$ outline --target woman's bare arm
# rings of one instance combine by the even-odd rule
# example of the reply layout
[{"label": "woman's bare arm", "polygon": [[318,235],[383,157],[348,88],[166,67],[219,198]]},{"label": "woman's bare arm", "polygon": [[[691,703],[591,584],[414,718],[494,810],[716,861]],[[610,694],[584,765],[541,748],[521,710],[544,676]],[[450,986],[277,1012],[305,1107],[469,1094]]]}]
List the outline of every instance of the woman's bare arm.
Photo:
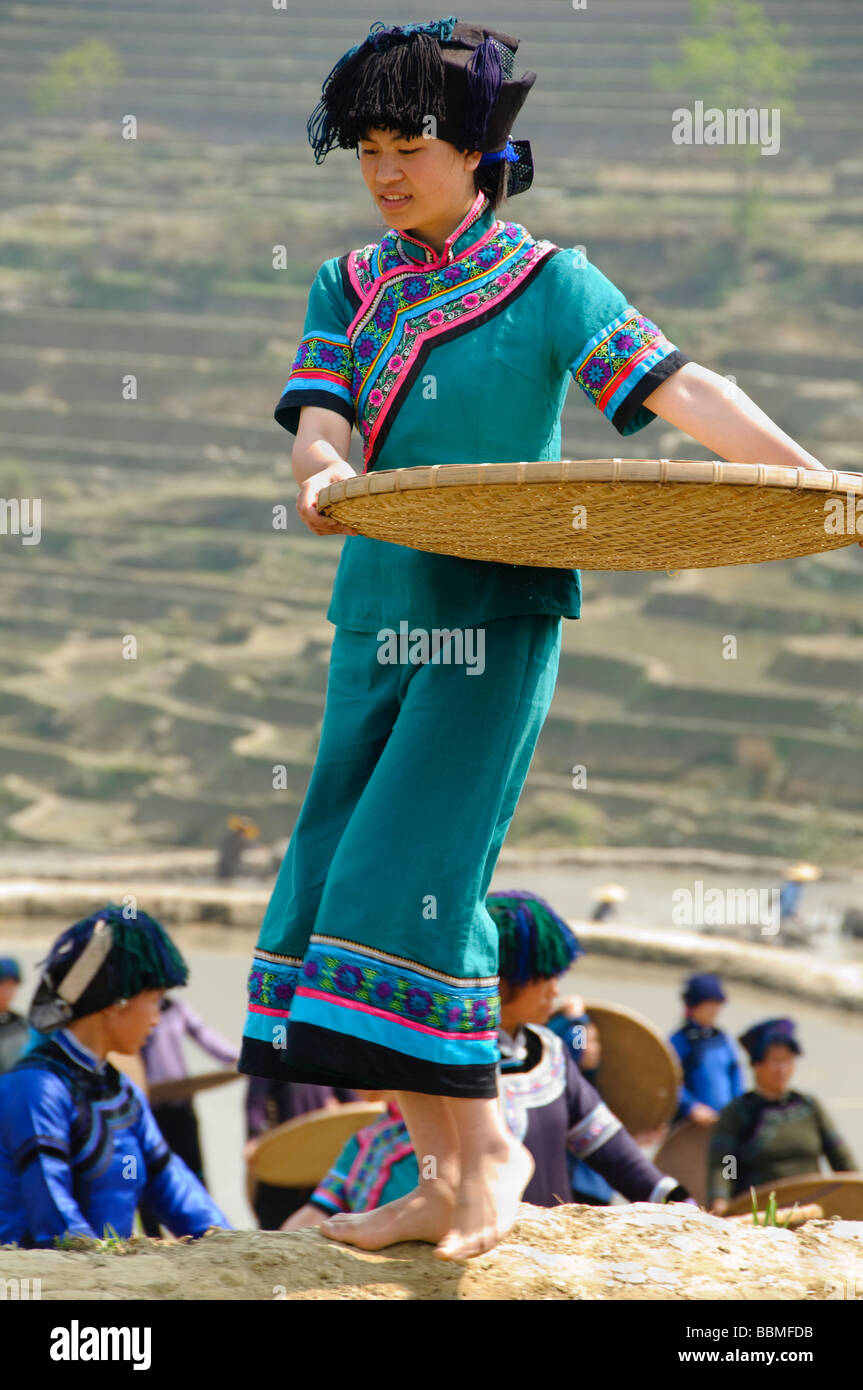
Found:
[{"label": "woman's bare arm", "polygon": [[300,486],[296,504],[298,515],[311,532],[317,535],[344,534],[357,535],[356,531],[324,516],[317,511],[316,500],[319,491],[330,484],[357,475],[345,457],[349,452],[351,427],[349,422],[337,412],[318,406],[303,406],[300,411],[298,427],[292,454],[293,475]]},{"label": "woman's bare arm", "polygon": [[783,431],[739,388],[725,378],[697,363],[688,362],[645,398],[644,404],[653,412],[700,442],[718,456],[730,461],[799,467],[821,470],[825,467]]},{"label": "woman's bare arm", "polygon": [[656,414],[703,444],[717,456],[731,461],[828,471],[822,463],[806,451],[778,426],[735,384],[697,363],[687,362],[644,399],[644,404]]},{"label": "woman's bare arm", "polygon": [[316,1228],[327,1218],[328,1213],[321,1208],[311,1203],[308,1203],[292,1214],[280,1227],[280,1231],[288,1231],[302,1229]]}]

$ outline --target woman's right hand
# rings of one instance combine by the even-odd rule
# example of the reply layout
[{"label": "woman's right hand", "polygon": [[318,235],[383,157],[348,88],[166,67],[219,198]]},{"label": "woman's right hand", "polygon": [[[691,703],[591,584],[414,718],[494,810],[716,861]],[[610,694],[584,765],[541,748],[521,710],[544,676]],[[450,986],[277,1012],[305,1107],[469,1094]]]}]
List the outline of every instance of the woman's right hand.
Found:
[{"label": "woman's right hand", "polygon": [[306,479],[300,486],[296,503],[297,512],[306,527],[315,535],[345,534],[350,535],[359,534],[355,529],[341,524],[318,511],[316,504],[317,496],[322,489],[336,482],[356,476],[354,469],[346,462],[332,464]]}]

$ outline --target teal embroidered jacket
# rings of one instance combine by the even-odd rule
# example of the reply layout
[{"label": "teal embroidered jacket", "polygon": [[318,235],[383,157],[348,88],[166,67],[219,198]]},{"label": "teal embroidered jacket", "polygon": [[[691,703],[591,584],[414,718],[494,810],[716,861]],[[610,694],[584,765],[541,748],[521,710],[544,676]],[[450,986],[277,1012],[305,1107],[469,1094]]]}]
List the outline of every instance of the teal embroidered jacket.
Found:
[{"label": "teal embroidered jacket", "polygon": [[[534,239],[522,225],[498,219],[481,191],[440,253],[406,232],[390,229],[380,242],[323,262],[311,287],[303,337],[274,418],[295,434],[303,404],[331,408],[357,427],[363,441],[364,471],[441,464],[560,459],[560,419],[571,378],[622,435],[635,433],[656,418],[641,402],[688,359],[580,250]],[[532,612],[580,616],[581,588],[579,571],[513,565],[432,554],[361,536],[345,537],[327,618],[335,624],[370,633],[405,621],[425,627],[465,627],[487,620]]]}]

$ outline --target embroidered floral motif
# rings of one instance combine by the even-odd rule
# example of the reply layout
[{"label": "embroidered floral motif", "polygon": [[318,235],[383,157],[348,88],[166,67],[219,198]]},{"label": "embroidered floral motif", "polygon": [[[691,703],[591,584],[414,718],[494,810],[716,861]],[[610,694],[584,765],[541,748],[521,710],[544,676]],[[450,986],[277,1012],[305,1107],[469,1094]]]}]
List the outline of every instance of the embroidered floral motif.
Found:
[{"label": "embroidered floral motif", "polygon": [[298,348],[289,378],[280,401],[280,407],[290,405],[294,395],[300,392],[318,389],[325,393],[332,389],[332,395],[353,409],[353,398],[351,392],[353,353],[347,338],[310,334],[302,339]]},{"label": "embroidered floral motif", "polygon": [[520,224],[496,222],[483,240],[448,264],[424,266],[415,262],[406,263],[398,251],[399,233],[392,231],[378,244],[350,253],[347,269],[364,302],[347,333],[353,347],[352,395],[363,443],[366,472],[373,462],[402,390],[406,388],[428,342],[464,329],[469,321],[497,306],[523,284],[545,258],[559,249],[548,241],[535,241]]},{"label": "embroidered floral motif", "polygon": [[289,383],[306,378],[327,378],[340,385],[349,386],[352,367],[352,354],[349,344],[333,338],[311,335],[301,340],[290,374]]},{"label": "embroidered floral motif", "polygon": [[471,1034],[488,1032],[497,1027],[499,997],[496,986],[449,985],[432,978],[423,978],[423,967],[400,966],[370,957],[360,945],[348,952],[311,943],[303,964],[301,985],[306,988],[358,1003],[393,1016],[394,1021],[410,1021],[447,1034]]},{"label": "embroidered floral motif", "polygon": [[591,339],[582,357],[571,364],[571,371],[577,383],[598,408],[608,415],[613,415],[621,397],[629,392],[636,380],[675,349],[656,324],[630,307]]},{"label": "embroidered floral motif", "polygon": [[300,973],[299,964],[281,963],[265,960],[257,956],[254,958],[248,981],[249,1004],[288,1014]]}]

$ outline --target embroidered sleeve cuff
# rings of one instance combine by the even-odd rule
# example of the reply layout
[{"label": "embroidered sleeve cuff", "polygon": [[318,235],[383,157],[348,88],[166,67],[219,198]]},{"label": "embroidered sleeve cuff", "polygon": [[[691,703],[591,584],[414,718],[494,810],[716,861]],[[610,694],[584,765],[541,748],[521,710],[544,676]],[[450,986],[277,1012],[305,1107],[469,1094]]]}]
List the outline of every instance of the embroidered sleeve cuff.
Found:
[{"label": "embroidered sleeve cuff", "polygon": [[608,1142],[611,1137],[623,1128],[622,1123],[609,1109],[604,1102],[600,1102],[593,1110],[567,1133],[567,1148],[577,1158],[584,1159]]},{"label": "embroidered sleeve cuff", "polygon": [[328,1215],[346,1212],[349,1209],[344,1204],[336,1201],[327,1193],[316,1190],[308,1199],[308,1204],[314,1206]]},{"label": "embroidered sleeve cuff", "polygon": [[329,1214],[349,1211],[349,1207],[345,1190],[345,1176],[335,1169],[331,1169],[314,1190],[309,1199],[310,1203],[317,1206]]},{"label": "embroidered sleeve cuff", "polygon": [[301,341],[287,384],[274,413],[276,421],[294,435],[298,427],[300,408],[304,405],[317,405],[335,411],[354,424],[354,407],[351,389],[353,366],[352,352],[346,337],[307,335]]},{"label": "embroidered sleeve cuff", "polygon": [[669,1175],[663,1175],[663,1177],[657,1182],[646,1200],[652,1203],[664,1203],[668,1198],[669,1194],[680,1186],[676,1178]]},{"label": "embroidered sleeve cuff", "polygon": [[573,378],[593,403],[611,422],[621,435],[633,434],[657,417],[642,403],[645,398],[675,371],[691,360],[666,338],[658,326],[628,304],[619,315],[592,337],[569,367]]}]

